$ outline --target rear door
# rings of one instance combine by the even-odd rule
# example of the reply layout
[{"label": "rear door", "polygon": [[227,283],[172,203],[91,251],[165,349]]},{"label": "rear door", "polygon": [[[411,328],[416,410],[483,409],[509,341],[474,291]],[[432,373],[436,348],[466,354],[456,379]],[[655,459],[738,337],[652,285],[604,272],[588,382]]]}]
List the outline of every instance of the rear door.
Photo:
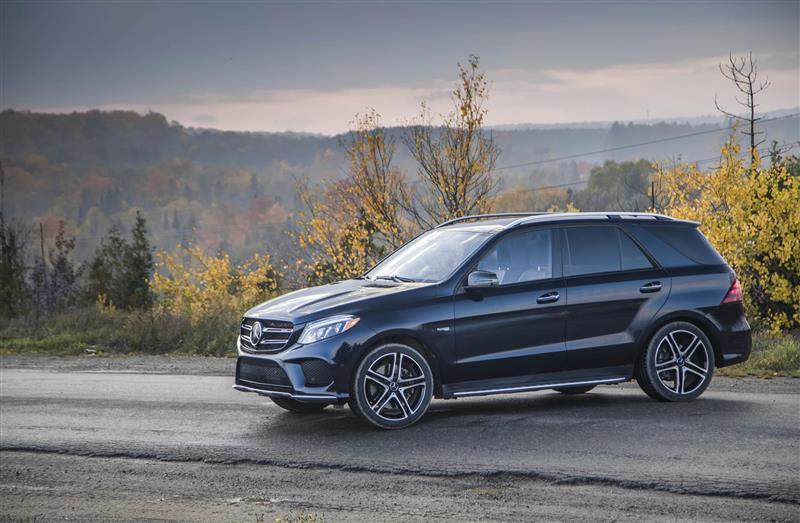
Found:
[{"label": "rear door", "polygon": [[511,233],[499,239],[474,268],[495,273],[499,281],[499,286],[471,291],[460,289],[454,298],[455,328],[458,359],[457,372],[460,381],[483,380],[533,375],[563,370],[565,359],[564,332],[565,322],[565,290],[562,278],[557,230],[549,228],[532,228]]},{"label": "rear door", "polygon": [[636,341],[666,300],[670,290],[670,281],[665,271],[658,266],[623,229],[614,224],[569,226],[562,228],[562,254],[566,293],[566,331],[567,369],[586,371],[586,375],[619,375],[630,371],[638,352]]}]

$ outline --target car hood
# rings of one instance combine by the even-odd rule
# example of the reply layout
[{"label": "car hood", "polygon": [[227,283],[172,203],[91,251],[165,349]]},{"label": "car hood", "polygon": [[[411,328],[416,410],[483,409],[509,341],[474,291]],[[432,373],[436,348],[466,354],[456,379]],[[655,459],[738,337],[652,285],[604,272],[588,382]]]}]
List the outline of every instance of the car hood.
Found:
[{"label": "car hood", "polygon": [[404,283],[381,280],[377,281],[363,280],[348,280],[321,286],[307,288],[289,293],[255,306],[246,313],[247,317],[290,321],[296,324],[303,323],[332,314],[350,313],[361,309],[367,302],[429,286],[431,283],[412,282]]}]

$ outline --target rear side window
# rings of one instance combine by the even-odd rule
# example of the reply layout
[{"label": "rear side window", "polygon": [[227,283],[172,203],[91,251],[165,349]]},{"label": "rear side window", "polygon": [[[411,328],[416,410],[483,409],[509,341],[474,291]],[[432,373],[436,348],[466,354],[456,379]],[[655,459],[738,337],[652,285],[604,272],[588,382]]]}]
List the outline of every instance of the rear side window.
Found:
[{"label": "rear side window", "polygon": [[647,257],[628,235],[623,232],[618,230],[620,245],[622,256],[622,266],[623,270],[633,270],[651,268],[652,264]]},{"label": "rear side window", "polygon": [[564,249],[564,270],[565,276],[571,276],[651,268],[652,264],[641,250],[626,234],[615,227],[571,227],[564,229],[566,239]]},{"label": "rear side window", "polygon": [[711,244],[696,227],[686,226],[654,225],[641,225],[641,228],[650,233],[684,256],[698,264],[705,265],[717,265],[725,263],[724,259],[720,256]]}]

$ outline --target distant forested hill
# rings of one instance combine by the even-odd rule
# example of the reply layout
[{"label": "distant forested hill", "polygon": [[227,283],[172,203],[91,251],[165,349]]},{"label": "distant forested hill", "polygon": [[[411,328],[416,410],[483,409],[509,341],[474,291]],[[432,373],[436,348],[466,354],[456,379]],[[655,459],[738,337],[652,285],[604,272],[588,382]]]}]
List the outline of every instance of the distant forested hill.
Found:
[{"label": "distant forested hill", "polygon": [[[143,115],[125,111],[46,114],[6,110],[0,114],[0,155],[6,174],[6,212],[27,224],[43,223],[49,236],[55,233],[57,220],[66,219],[69,230],[78,237],[78,255],[85,258],[111,225],[128,226],[136,209],[142,209],[159,247],[195,241],[210,249],[224,248],[239,256],[269,247],[271,251],[288,249],[285,232],[297,207],[295,180],[303,176],[315,181],[337,178],[346,166],[339,145],[341,137],[288,133],[240,133],[186,128],[155,113]],[[697,160],[715,157],[728,132],[714,124],[698,125],[664,123],[520,129],[491,131],[502,151],[497,166],[532,164],[498,171],[502,187],[533,187],[585,180],[591,167],[608,159]],[[767,139],[783,143],[800,141],[797,118],[766,123]],[[413,177],[416,168],[401,142],[403,128],[389,129],[397,141],[396,165]],[[641,143],[662,142],[562,160],[558,158]],[[708,131],[693,137],[676,140],[664,139]]]}]

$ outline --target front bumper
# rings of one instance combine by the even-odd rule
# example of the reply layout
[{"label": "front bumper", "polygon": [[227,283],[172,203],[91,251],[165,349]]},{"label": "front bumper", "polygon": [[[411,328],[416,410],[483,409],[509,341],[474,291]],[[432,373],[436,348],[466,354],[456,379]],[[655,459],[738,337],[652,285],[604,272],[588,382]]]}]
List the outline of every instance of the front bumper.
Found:
[{"label": "front bumper", "polygon": [[260,357],[251,355],[239,356],[237,361],[235,383],[232,388],[242,392],[251,392],[270,397],[285,398],[309,402],[341,403],[347,400],[347,394],[338,394],[332,390],[333,380],[332,375],[330,382],[319,386],[309,384],[302,367],[302,362],[310,361],[306,359],[296,362],[283,362],[274,357]]},{"label": "front bumper", "polygon": [[333,402],[338,403],[345,400],[333,394],[329,395],[325,394],[320,395],[300,394],[296,394],[274,390],[259,389],[237,384],[235,384],[231,387],[241,392],[249,392],[256,393],[263,396],[281,398],[289,398],[294,400],[306,402],[333,403]]},{"label": "front bumper", "polygon": [[349,399],[350,380],[354,365],[358,360],[368,342],[374,335],[372,331],[358,325],[351,330],[328,339],[306,345],[294,344],[277,353],[265,354],[246,352],[239,348],[234,389],[244,392],[250,392],[270,397],[291,399],[305,402],[344,403]]}]

